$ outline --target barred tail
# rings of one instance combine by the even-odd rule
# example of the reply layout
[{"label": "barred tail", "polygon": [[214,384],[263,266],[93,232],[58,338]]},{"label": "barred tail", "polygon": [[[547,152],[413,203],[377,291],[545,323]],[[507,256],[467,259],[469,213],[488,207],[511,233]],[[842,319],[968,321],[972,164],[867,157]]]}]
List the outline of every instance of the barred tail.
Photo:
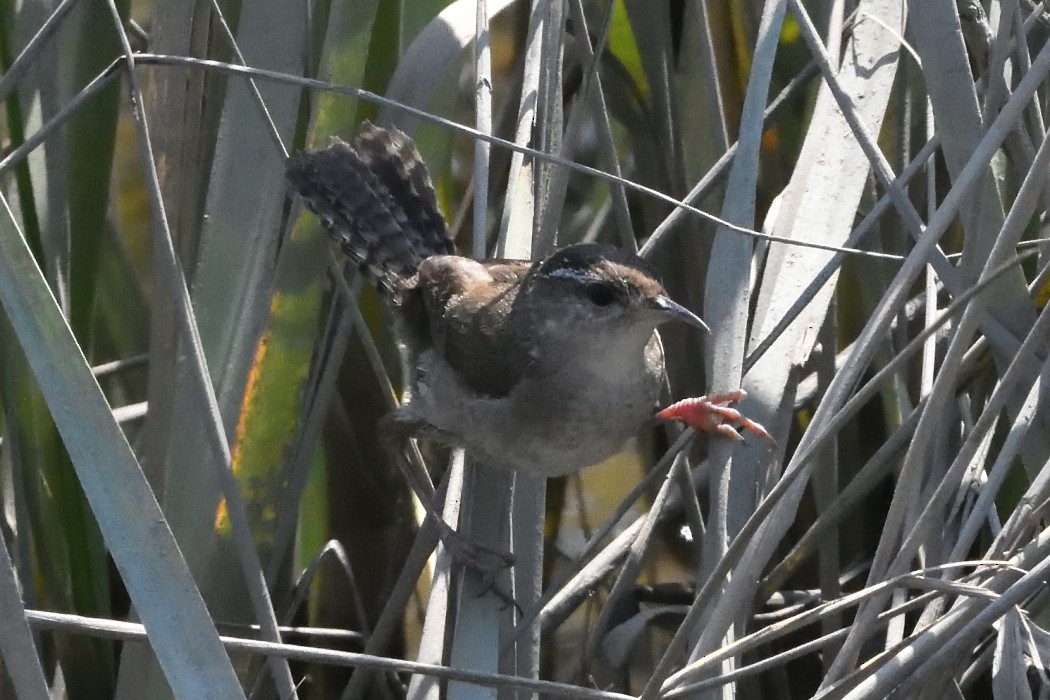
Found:
[{"label": "barred tail", "polygon": [[427,169],[411,139],[399,130],[377,127],[366,122],[352,147],[335,137],[324,150],[302,153],[288,161],[286,175],[309,209],[313,211],[344,252],[383,293],[399,303],[405,282],[414,276],[420,263],[432,254],[454,254],[454,245],[438,208],[435,194]]}]

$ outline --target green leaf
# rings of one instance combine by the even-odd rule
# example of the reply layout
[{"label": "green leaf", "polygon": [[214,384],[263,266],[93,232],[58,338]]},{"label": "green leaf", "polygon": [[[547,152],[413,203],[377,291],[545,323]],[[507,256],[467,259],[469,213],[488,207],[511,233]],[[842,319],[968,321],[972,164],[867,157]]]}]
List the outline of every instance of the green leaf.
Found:
[{"label": "green leaf", "polygon": [[243,696],[227,656],[157,502],[122,431],[113,418],[111,411],[22,236],[5,199],[0,201],[0,299],[64,443],[106,543],[174,691],[182,697],[235,698]]}]

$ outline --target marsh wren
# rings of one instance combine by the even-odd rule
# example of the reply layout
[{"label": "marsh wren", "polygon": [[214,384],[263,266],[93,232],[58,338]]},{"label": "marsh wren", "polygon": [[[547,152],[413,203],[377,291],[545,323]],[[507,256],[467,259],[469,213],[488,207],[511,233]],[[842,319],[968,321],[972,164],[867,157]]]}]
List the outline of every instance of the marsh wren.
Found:
[{"label": "marsh wren", "polygon": [[[655,330],[665,322],[678,321],[707,330],[702,319],[670,298],[645,260],[609,245],[590,243],[567,246],[538,261],[476,260],[454,255],[455,247],[439,209],[427,169],[410,138],[399,131],[365,124],[352,146],[335,138],[324,150],[303,153],[288,162],[287,177],[336,242],[395,309],[399,337],[405,351],[409,400],[383,419],[380,429],[396,451],[410,437],[433,439],[465,449],[479,463],[547,476],[565,475],[613,456],[653,416],[663,383],[664,359]],[[739,437],[731,422],[767,436],[764,430],[724,404],[743,398],[741,393],[683,401],[661,412],[661,418],[680,418],[701,429]]]}]

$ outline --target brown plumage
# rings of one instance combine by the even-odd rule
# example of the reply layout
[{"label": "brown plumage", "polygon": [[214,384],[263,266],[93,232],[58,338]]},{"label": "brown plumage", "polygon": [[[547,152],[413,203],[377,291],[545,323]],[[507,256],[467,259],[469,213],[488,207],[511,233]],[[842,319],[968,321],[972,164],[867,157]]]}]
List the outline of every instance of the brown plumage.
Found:
[{"label": "brown plumage", "polygon": [[326,149],[302,153],[288,162],[286,176],[345,253],[378,288],[396,303],[400,303],[406,282],[413,277],[422,261],[431,256],[454,253],[455,247],[437,205],[435,193],[425,166],[413,142],[399,130],[378,128],[366,122],[352,146],[335,137]]},{"label": "brown plumage", "polygon": [[412,141],[399,130],[380,128],[366,122],[352,146],[335,138],[326,149],[301,154],[289,162],[286,175],[341,249],[397,308],[401,335],[410,355],[407,366],[416,366],[415,357],[429,346],[436,347],[469,387],[486,396],[506,397],[536,358],[536,343],[543,335],[539,326],[549,321],[547,305],[519,303],[519,294],[532,298],[536,289],[563,288],[570,298],[599,289],[618,299],[664,294],[653,273],[640,258],[609,245],[583,244],[565,248],[538,262],[495,260],[479,262],[454,255],[454,244],[440,213],[427,169]]},{"label": "brown plumage", "polygon": [[395,129],[382,129],[366,124],[352,146],[335,139],[325,150],[303,153],[289,164],[287,176],[342,249],[391,302],[400,321],[399,335],[405,347],[411,398],[383,422],[389,432],[403,436],[425,436],[466,447],[478,460],[547,475],[570,473],[613,454],[653,413],[662,383],[663,359],[654,331],[659,324],[675,319],[703,327],[703,321],[670,299],[647,264],[637,256],[608,245],[592,243],[567,246],[536,262],[493,260],[481,262],[454,255],[452,241],[440,214],[426,168],[410,139]]}]

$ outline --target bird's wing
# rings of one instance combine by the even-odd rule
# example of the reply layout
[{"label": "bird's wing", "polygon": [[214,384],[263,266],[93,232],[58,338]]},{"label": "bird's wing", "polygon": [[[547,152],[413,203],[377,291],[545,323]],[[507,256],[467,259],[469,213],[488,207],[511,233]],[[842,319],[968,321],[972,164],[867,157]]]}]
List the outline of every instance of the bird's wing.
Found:
[{"label": "bird's wing", "polygon": [[509,337],[513,331],[506,322],[516,297],[519,281],[529,267],[529,263],[500,261],[483,263],[456,256],[436,256],[425,261],[420,267],[417,288],[423,293],[434,347],[473,390],[487,397],[500,398],[508,395],[521,378],[521,370],[529,361],[529,338]]}]

